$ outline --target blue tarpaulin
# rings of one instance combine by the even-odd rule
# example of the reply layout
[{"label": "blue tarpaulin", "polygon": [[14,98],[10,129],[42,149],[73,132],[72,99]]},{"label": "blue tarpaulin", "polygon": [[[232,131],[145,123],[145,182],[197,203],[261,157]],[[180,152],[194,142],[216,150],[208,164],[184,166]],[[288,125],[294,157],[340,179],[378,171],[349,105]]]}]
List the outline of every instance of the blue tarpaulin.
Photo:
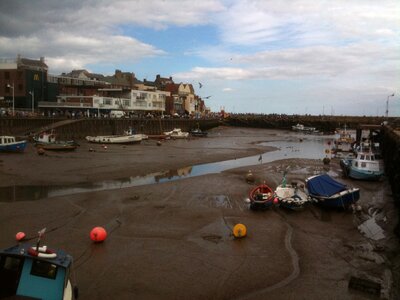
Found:
[{"label": "blue tarpaulin", "polygon": [[336,181],[328,175],[327,174],[323,174],[314,177],[308,180],[306,184],[309,194],[314,195],[326,197],[329,197],[335,194],[347,189],[347,187],[341,183]]}]

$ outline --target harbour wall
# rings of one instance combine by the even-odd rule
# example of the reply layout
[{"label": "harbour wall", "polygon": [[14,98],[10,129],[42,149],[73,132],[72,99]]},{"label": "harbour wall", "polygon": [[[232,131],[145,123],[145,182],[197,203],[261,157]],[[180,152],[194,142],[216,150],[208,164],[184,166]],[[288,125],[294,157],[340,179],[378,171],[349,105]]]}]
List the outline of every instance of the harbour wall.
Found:
[{"label": "harbour wall", "polygon": [[0,135],[13,135],[21,138],[35,134],[45,130],[56,129],[57,135],[60,139],[82,139],[87,136],[121,134],[130,127],[135,129],[139,133],[144,133],[150,135],[158,135],[165,131],[169,131],[175,128],[181,128],[184,132],[198,127],[203,130],[207,130],[220,125],[219,119],[121,119],[84,119],[32,118],[0,118]]}]

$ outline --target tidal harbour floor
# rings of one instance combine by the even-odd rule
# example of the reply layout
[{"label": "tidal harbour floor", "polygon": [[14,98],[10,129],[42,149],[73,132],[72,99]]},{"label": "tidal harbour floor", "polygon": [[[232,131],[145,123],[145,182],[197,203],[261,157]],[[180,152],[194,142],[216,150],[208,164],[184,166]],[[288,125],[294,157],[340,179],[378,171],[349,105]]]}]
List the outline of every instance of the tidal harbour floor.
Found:
[{"label": "tidal harbour floor", "polygon": [[[81,299],[398,299],[398,263],[399,241],[392,233],[398,219],[387,181],[365,182],[343,178],[338,161],[334,158],[329,165],[323,165],[324,149],[334,137],[305,135],[291,131],[225,127],[218,127],[211,130],[207,138],[194,138],[187,140],[167,140],[158,145],[156,141],[144,141],[139,145],[107,145],[107,149],[98,144],[90,144],[82,140],[78,149],[73,152],[48,152],[39,156],[31,143],[23,154],[0,154],[0,247],[5,248],[15,244],[15,234],[23,230],[29,238],[34,237],[41,228],[47,228],[43,243],[50,247],[63,249],[74,257],[75,273]],[[361,212],[326,210],[310,205],[296,212],[275,208],[264,211],[250,211],[245,200],[251,187],[264,181],[274,189],[281,181],[286,170],[288,181],[302,181],[309,176],[326,172],[337,180],[361,189]],[[105,242],[96,244],[90,240],[89,233],[95,226],[102,226],[109,232]],[[377,283],[380,288],[376,293],[351,286],[355,279]],[[247,236],[241,239],[233,239],[232,228],[237,222],[247,226]],[[256,182],[246,183],[246,175],[250,169]],[[226,162],[222,168],[218,162]]]}]

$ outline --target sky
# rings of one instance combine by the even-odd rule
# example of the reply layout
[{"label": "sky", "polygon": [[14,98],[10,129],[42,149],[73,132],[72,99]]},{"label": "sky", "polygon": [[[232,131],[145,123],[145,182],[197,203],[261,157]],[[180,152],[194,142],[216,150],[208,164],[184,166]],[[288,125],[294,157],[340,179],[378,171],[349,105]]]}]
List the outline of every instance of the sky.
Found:
[{"label": "sky", "polygon": [[175,83],[192,83],[197,95],[204,98],[206,105],[216,112],[222,108],[229,112],[238,113],[337,115],[351,115],[384,116],[387,101],[389,105],[389,116],[400,116],[400,0],[394,0],[257,0],[112,0],[68,0],[64,1],[44,0],[0,0],[0,58],[14,58],[19,54],[23,57],[37,59],[44,57],[51,74],[57,75],[77,69],[86,69],[91,72],[111,75],[118,69],[124,72],[133,72],[139,80],[155,80],[157,73],[164,77],[172,77]]}]

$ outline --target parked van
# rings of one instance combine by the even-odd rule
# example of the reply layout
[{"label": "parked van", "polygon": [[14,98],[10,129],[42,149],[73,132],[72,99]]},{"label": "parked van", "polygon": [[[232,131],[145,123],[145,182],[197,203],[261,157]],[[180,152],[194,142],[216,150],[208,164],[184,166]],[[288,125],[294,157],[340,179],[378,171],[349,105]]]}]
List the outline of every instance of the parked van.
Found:
[{"label": "parked van", "polygon": [[121,118],[125,116],[125,113],[122,111],[116,110],[114,110],[110,112],[110,117],[113,118]]}]

